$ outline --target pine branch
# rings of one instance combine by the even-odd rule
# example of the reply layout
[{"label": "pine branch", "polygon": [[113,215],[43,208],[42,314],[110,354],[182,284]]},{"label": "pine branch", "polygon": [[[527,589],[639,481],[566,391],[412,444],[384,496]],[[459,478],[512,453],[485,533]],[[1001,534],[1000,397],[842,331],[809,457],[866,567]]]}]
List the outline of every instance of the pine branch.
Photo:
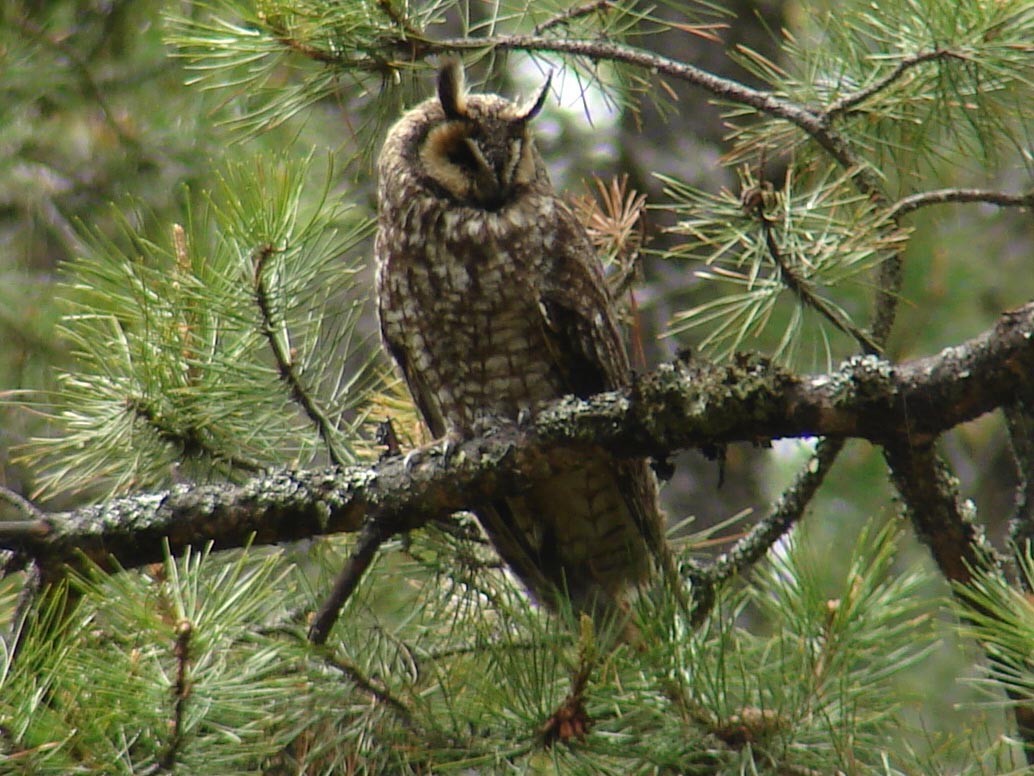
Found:
[{"label": "pine branch", "polygon": [[[17,657],[21,651],[26,634],[26,624],[35,611],[43,584],[43,576],[39,566],[32,562],[26,571],[26,576],[20,590],[14,612],[11,618],[7,632],[3,634],[3,639],[9,646],[11,655]],[[6,564],[2,571],[3,576],[15,569]]]},{"label": "pine branch", "polygon": [[131,397],[126,400],[126,410],[143,423],[161,440],[176,447],[184,457],[223,463],[234,469],[254,474],[264,468],[259,461],[245,456],[230,454],[210,444],[204,431],[196,426],[176,426],[161,415],[150,402],[141,397]]},{"label": "pine branch", "polygon": [[137,566],[162,559],[165,537],[173,554],[214,541],[215,548],[240,547],[251,539],[262,545],[360,529],[366,519],[385,520],[394,534],[491,499],[509,495],[565,466],[586,445],[601,445],[625,455],[664,456],[676,450],[730,442],[797,436],[858,437],[899,450],[928,445],[943,431],[1014,401],[1019,385],[1029,391],[1034,369],[1034,302],[1002,316],[997,326],[979,337],[929,357],[894,366],[871,356],[854,358],[833,373],[801,378],[759,359],[743,358],[730,366],[672,363],[639,380],[633,393],[606,393],[583,401],[569,397],[542,409],[527,427],[501,426],[484,436],[464,441],[446,460],[439,442],[374,466],[312,471],[283,471],[255,477],[241,485],[178,486],[168,491],[125,498],[21,523],[15,531],[0,523],[0,547],[37,561],[48,578],[62,573],[62,563],[80,569],[90,561],[105,568]]},{"label": "pine branch", "polygon": [[787,534],[800,518],[815,495],[842,449],[844,442],[843,438],[825,437],[819,441],[808,465],[801,468],[792,484],[781,495],[769,514],[761,520],[727,552],[718,557],[711,568],[702,573],[691,572],[693,587],[693,623],[700,624],[707,617],[717,599],[717,590],[732,578],[749,570],[763,557],[774,544]]},{"label": "pine branch", "polygon": [[570,8],[557,14],[536,26],[533,31],[536,36],[541,35],[554,27],[567,24],[580,17],[593,14],[598,11],[602,12],[611,7],[611,0],[590,0],[590,1]]},{"label": "pine branch", "polygon": [[811,285],[784,257],[775,238],[771,223],[765,214],[763,197],[757,197],[754,211],[763,234],[767,250],[774,263],[778,266],[782,283],[793,292],[802,303],[816,311],[836,328],[856,340],[865,353],[878,354],[882,352],[880,345],[868,334],[857,327],[839,310],[829,303],[813,290]]},{"label": "pine branch", "polygon": [[416,723],[413,713],[406,703],[393,695],[383,683],[365,675],[360,668],[350,661],[328,651],[323,655],[327,665],[333,668],[345,676],[362,691],[370,695],[391,710],[398,719],[406,726],[410,728],[416,728]]},{"label": "pine branch", "polygon": [[324,644],[345,603],[358,585],[382,544],[394,533],[388,521],[372,519],[368,519],[361,530],[357,546],[336,579],[331,591],[315,617],[309,630],[309,640],[315,644]]},{"label": "pine branch", "polygon": [[953,58],[962,60],[966,58],[957,53],[946,49],[937,49],[904,57],[892,71],[882,78],[867,86],[844,96],[835,101],[825,108],[823,114],[828,120],[848,111],[870,98],[875,96],[888,88],[907,74],[912,69],[922,64],[940,59]]},{"label": "pine branch", "polygon": [[903,216],[921,208],[933,205],[952,203],[986,203],[1002,207],[1034,207],[1034,191],[1021,194],[1012,194],[1005,192],[990,190],[951,188],[946,188],[917,193],[900,199],[890,209],[890,217],[896,220]]},{"label": "pine branch", "polygon": [[[956,594],[963,597],[975,616],[989,623],[1001,621],[1000,614],[963,592],[975,578],[1000,576],[1002,568],[974,519],[973,510],[964,503],[958,491],[958,483],[930,444],[914,446],[899,443],[884,446],[884,455],[889,467],[891,479],[902,498],[905,510],[919,539],[928,547],[943,576],[955,585]],[[1023,741],[1028,764],[1034,764],[1034,708],[1027,698],[1006,685],[1006,692],[1016,704],[1013,709],[1018,731]],[[1001,656],[991,642],[984,641],[983,645],[991,665],[1001,665]]]},{"label": "pine branch", "polygon": [[946,579],[963,584],[969,582],[976,571],[994,569],[991,556],[970,513],[963,505],[957,489],[957,482],[949,473],[946,466],[935,453],[931,444],[910,445],[903,441],[884,446],[884,454],[890,469],[891,478],[903,501],[905,509],[921,541],[928,546],[936,563]]},{"label": "pine branch", "polygon": [[288,389],[293,400],[299,405],[316,428],[327,449],[331,462],[337,466],[345,465],[347,459],[338,448],[335,439],[335,428],[308,387],[303,384],[296,368],[294,355],[285,346],[284,339],[277,330],[281,326],[286,327],[286,323],[279,321],[274,309],[276,295],[269,288],[266,275],[269,260],[276,252],[274,246],[262,246],[254,262],[255,300],[261,315],[261,328],[274,358],[281,379]]},{"label": "pine branch", "polygon": [[[824,112],[811,109],[768,91],[752,88],[732,79],[724,78],[685,62],[669,58],[635,46],[606,40],[565,39],[532,34],[433,39],[409,37],[393,41],[382,41],[383,47],[409,51],[414,58],[425,58],[450,53],[491,49],[562,54],[586,58],[597,62],[606,61],[622,63],[674,78],[704,89],[719,99],[750,107],[763,114],[788,121],[811,137],[850,173],[858,188],[879,203],[885,200],[880,179],[864,162],[845,136],[831,127]],[[346,68],[384,69],[381,62],[358,63],[347,53],[335,54],[321,49],[310,53],[305,45],[295,41],[281,40],[285,45],[317,61]],[[576,8],[572,18],[595,8],[593,3]]]},{"label": "pine branch", "polygon": [[180,752],[185,742],[186,707],[192,693],[189,672],[192,658],[191,653],[193,630],[192,624],[187,619],[176,624],[176,637],[173,649],[173,655],[176,661],[176,670],[172,688],[173,704],[173,715],[169,725],[169,739],[158,760],[151,769],[144,772],[148,775],[172,772],[175,768]]},{"label": "pine branch", "polygon": [[[1028,547],[1034,547],[1034,410],[1032,410],[1032,395],[1028,393],[1002,409],[1008,430],[1012,453],[1017,469],[1017,484],[1015,498],[1015,508],[1010,523],[1009,533],[1014,552],[1023,554],[1030,551]],[[1021,583],[1027,584],[1026,578],[1021,578]],[[1034,593],[1034,590],[1028,589],[1028,593]]]},{"label": "pine branch", "polygon": [[31,520],[39,520],[45,516],[42,510],[41,510],[30,501],[14,491],[6,487],[0,486],[0,500],[5,501],[22,513],[23,516]]},{"label": "pine branch", "polygon": [[859,169],[860,160],[842,135],[828,127],[819,113],[767,91],[752,88],[732,79],[721,77],[685,62],[672,59],[638,47],[610,41],[548,38],[534,35],[507,35],[481,38],[462,38],[442,39],[429,44],[438,52],[455,52],[481,50],[486,48],[564,54],[600,61],[619,62],[671,77],[701,88],[718,98],[753,108],[761,113],[790,122],[811,136],[847,170],[858,168],[857,173],[872,191],[880,190],[875,178]]}]

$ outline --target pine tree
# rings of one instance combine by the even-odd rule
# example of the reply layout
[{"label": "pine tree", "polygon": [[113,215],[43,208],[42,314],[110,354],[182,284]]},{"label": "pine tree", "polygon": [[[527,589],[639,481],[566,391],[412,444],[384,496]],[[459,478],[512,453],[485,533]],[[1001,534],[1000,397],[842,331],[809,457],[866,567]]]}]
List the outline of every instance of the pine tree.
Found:
[{"label": "pine tree", "polygon": [[[0,11],[0,125],[5,126],[0,233],[7,248],[6,397],[5,522],[0,522],[0,774],[54,773],[1008,773],[1034,763],[1031,445],[1034,312],[1024,260],[1030,246],[1034,7],[1030,2],[789,3],[772,51],[724,45],[745,21],[708,2],[499,3],[293,0],[110,4],[62,1],[40,8],[21,2]],[[660,328],[680,352],[674,361],[653,351],[631,394],[557,403],[527,423],[463,442],[445,461],[381,356],[370,320],[371,159],[388,124],[428,91],[438,56],[459,55],[488,87],[511,93],[550,70],[561,104],[547,108],[544,150],[598,245],[634,333]],[[658,473],[671,475],[675,452],[696,447],[712,459],[710,477],[738,477],[739,445],[795,437],[764,458],[755,514],[708,520],[674,515],[672,533],[691,606],[662,588],[636,602],[641,642],[627,645],[604,623],[538,609],[501,564],[464,507],[527,482],[544,451],[585,440],[656,458]],[[721,109],[725,131],[713,169],[687,181],[676,158],[656,157],[648,179],[598,176],[578,198],[580,170],[603,168],[584,135],[612,143],[619,122],[667,121],[666,133],[682,133],[695,106],[673,98],[686,86]],[[1007,443],[1019,478],[1015,492],[977,507],[964,497],[987,456]],[[727,58],[733,78],[690,64],[705,54]],[[661,34],[678,39],[684,58],[654,53]],[[989,470],[976,484],[1001,492],[1007,481]]]}]

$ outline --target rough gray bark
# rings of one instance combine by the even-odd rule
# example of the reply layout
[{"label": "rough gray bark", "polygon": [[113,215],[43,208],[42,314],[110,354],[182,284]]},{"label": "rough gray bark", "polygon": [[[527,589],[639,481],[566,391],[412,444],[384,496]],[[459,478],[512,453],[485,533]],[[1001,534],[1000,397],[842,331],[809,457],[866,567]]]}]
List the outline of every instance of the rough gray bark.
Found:
[{"label": "rough gray bark", "polygon": [[180,485],[168,491],[118,499],[98,505],[0,525],[0,548],[15,552],[15,561],[34,561],[48,578],[91,561],[105,568],[139,566],[162,558],[164,541],[174,554],[212,541],[217,548],[284,542],[325,534],[358,531],[367,518],[387,521],[393,532],[407,530],[491,498],[517,492],[592,446],[661,459],[680,449],[735,442],[763,442],[776,437],[826,436],[863,438],[885,447],[895,482],[910,511],[921,518],[916,525],[950,579],[962,578],[955,560],[972,560],[973,532],[958,532],[957,509],[946,522],[931,509],[949,497],[928,499],[921,494],[941,481],[912,471],[909,461],[930,459],[930,448],[940,433],[994,409],[1009,406],[1034,383],[1034,307],[1034,303],[1004,314],[992,330],[933,356],[894,366],[873,356],[850,359],[836,372],[803,378],[760,359],[747,356],[730,366],[674,362],[638,380],[629,392],[600,394],[587,400],[567,398],[545,408],[525,426],[499,426],[446,452],[437,444],[374,465],[312,471],[281,471],[259,475],[241,485]]}]

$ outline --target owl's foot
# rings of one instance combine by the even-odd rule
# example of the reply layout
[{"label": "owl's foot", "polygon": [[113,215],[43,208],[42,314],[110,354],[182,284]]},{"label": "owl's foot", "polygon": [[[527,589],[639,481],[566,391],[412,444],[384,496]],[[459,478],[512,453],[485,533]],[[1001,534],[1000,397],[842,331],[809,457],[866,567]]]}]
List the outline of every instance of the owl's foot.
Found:
[{"label": "owl's foot", "polygon": [[464,440],[464,436],[456,431],[449,431],[441,440],[432,447],[416,448],[407,452],[403,459],[404,470],[410,474],[416,466],[420,464],[427,455],[434,457],[436,453],[441,456],[442,464],[447,467]]},{"label": "owl's foot", "polygon": [[405,454],[403,461],[404,470],[407,474],[412,472],[412,471],[420,462],[423,457],[423,451],[419,448],[414,448]]},{"label": "owl's foot", "polygon": [[[511,416],[482,409],[477,411],[471,426],[471,431],[474,436],[488,436],[497,429],[513,425],[515,419]],[[518,412],[517,423],[521,423],[521,419],[528,411],[522,409]],[[530,419],[530,413],[526,416]]]},{"label": "owl's foot", "polygon": [[519,410],[517,417],[517,425],[520,430],[525,430],[530,426],[534,418],[532,411],[528,408],[523,408]]},{"label": "owl's foot", "polygon": [[457,432],[449,431],[441,441],[440,449],[443,465],[448,467],[453,457],[464,438]]}]

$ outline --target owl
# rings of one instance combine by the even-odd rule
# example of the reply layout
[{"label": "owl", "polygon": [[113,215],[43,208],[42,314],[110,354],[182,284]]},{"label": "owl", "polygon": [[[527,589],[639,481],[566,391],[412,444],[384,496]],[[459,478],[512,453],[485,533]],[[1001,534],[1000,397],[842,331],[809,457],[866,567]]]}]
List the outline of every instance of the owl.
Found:
[{"label": "owl", "polygon": [[[630,367],[601,265],[580,222],[555,192],[533,139],[531,125],[547,96],[549,81],[533,101],[519,105],[492,94],[467,94],[460,63],[448,60],[438,73],[437,95],[412,108],[389,131],[378,160],[377,296],[381,335],[432,434],[463,439],[494,418],[513,420],[569,393],[582,398],[629,385]],[[653,578],[664,541],[655,480],[646,459],[618,458],[600,447],[585,445],[547,477],[519,495],[471,506],[496,551],[537,600],[556,610],[566,596],[576,611],[617,616],[627,612],[630,596]]]}]

